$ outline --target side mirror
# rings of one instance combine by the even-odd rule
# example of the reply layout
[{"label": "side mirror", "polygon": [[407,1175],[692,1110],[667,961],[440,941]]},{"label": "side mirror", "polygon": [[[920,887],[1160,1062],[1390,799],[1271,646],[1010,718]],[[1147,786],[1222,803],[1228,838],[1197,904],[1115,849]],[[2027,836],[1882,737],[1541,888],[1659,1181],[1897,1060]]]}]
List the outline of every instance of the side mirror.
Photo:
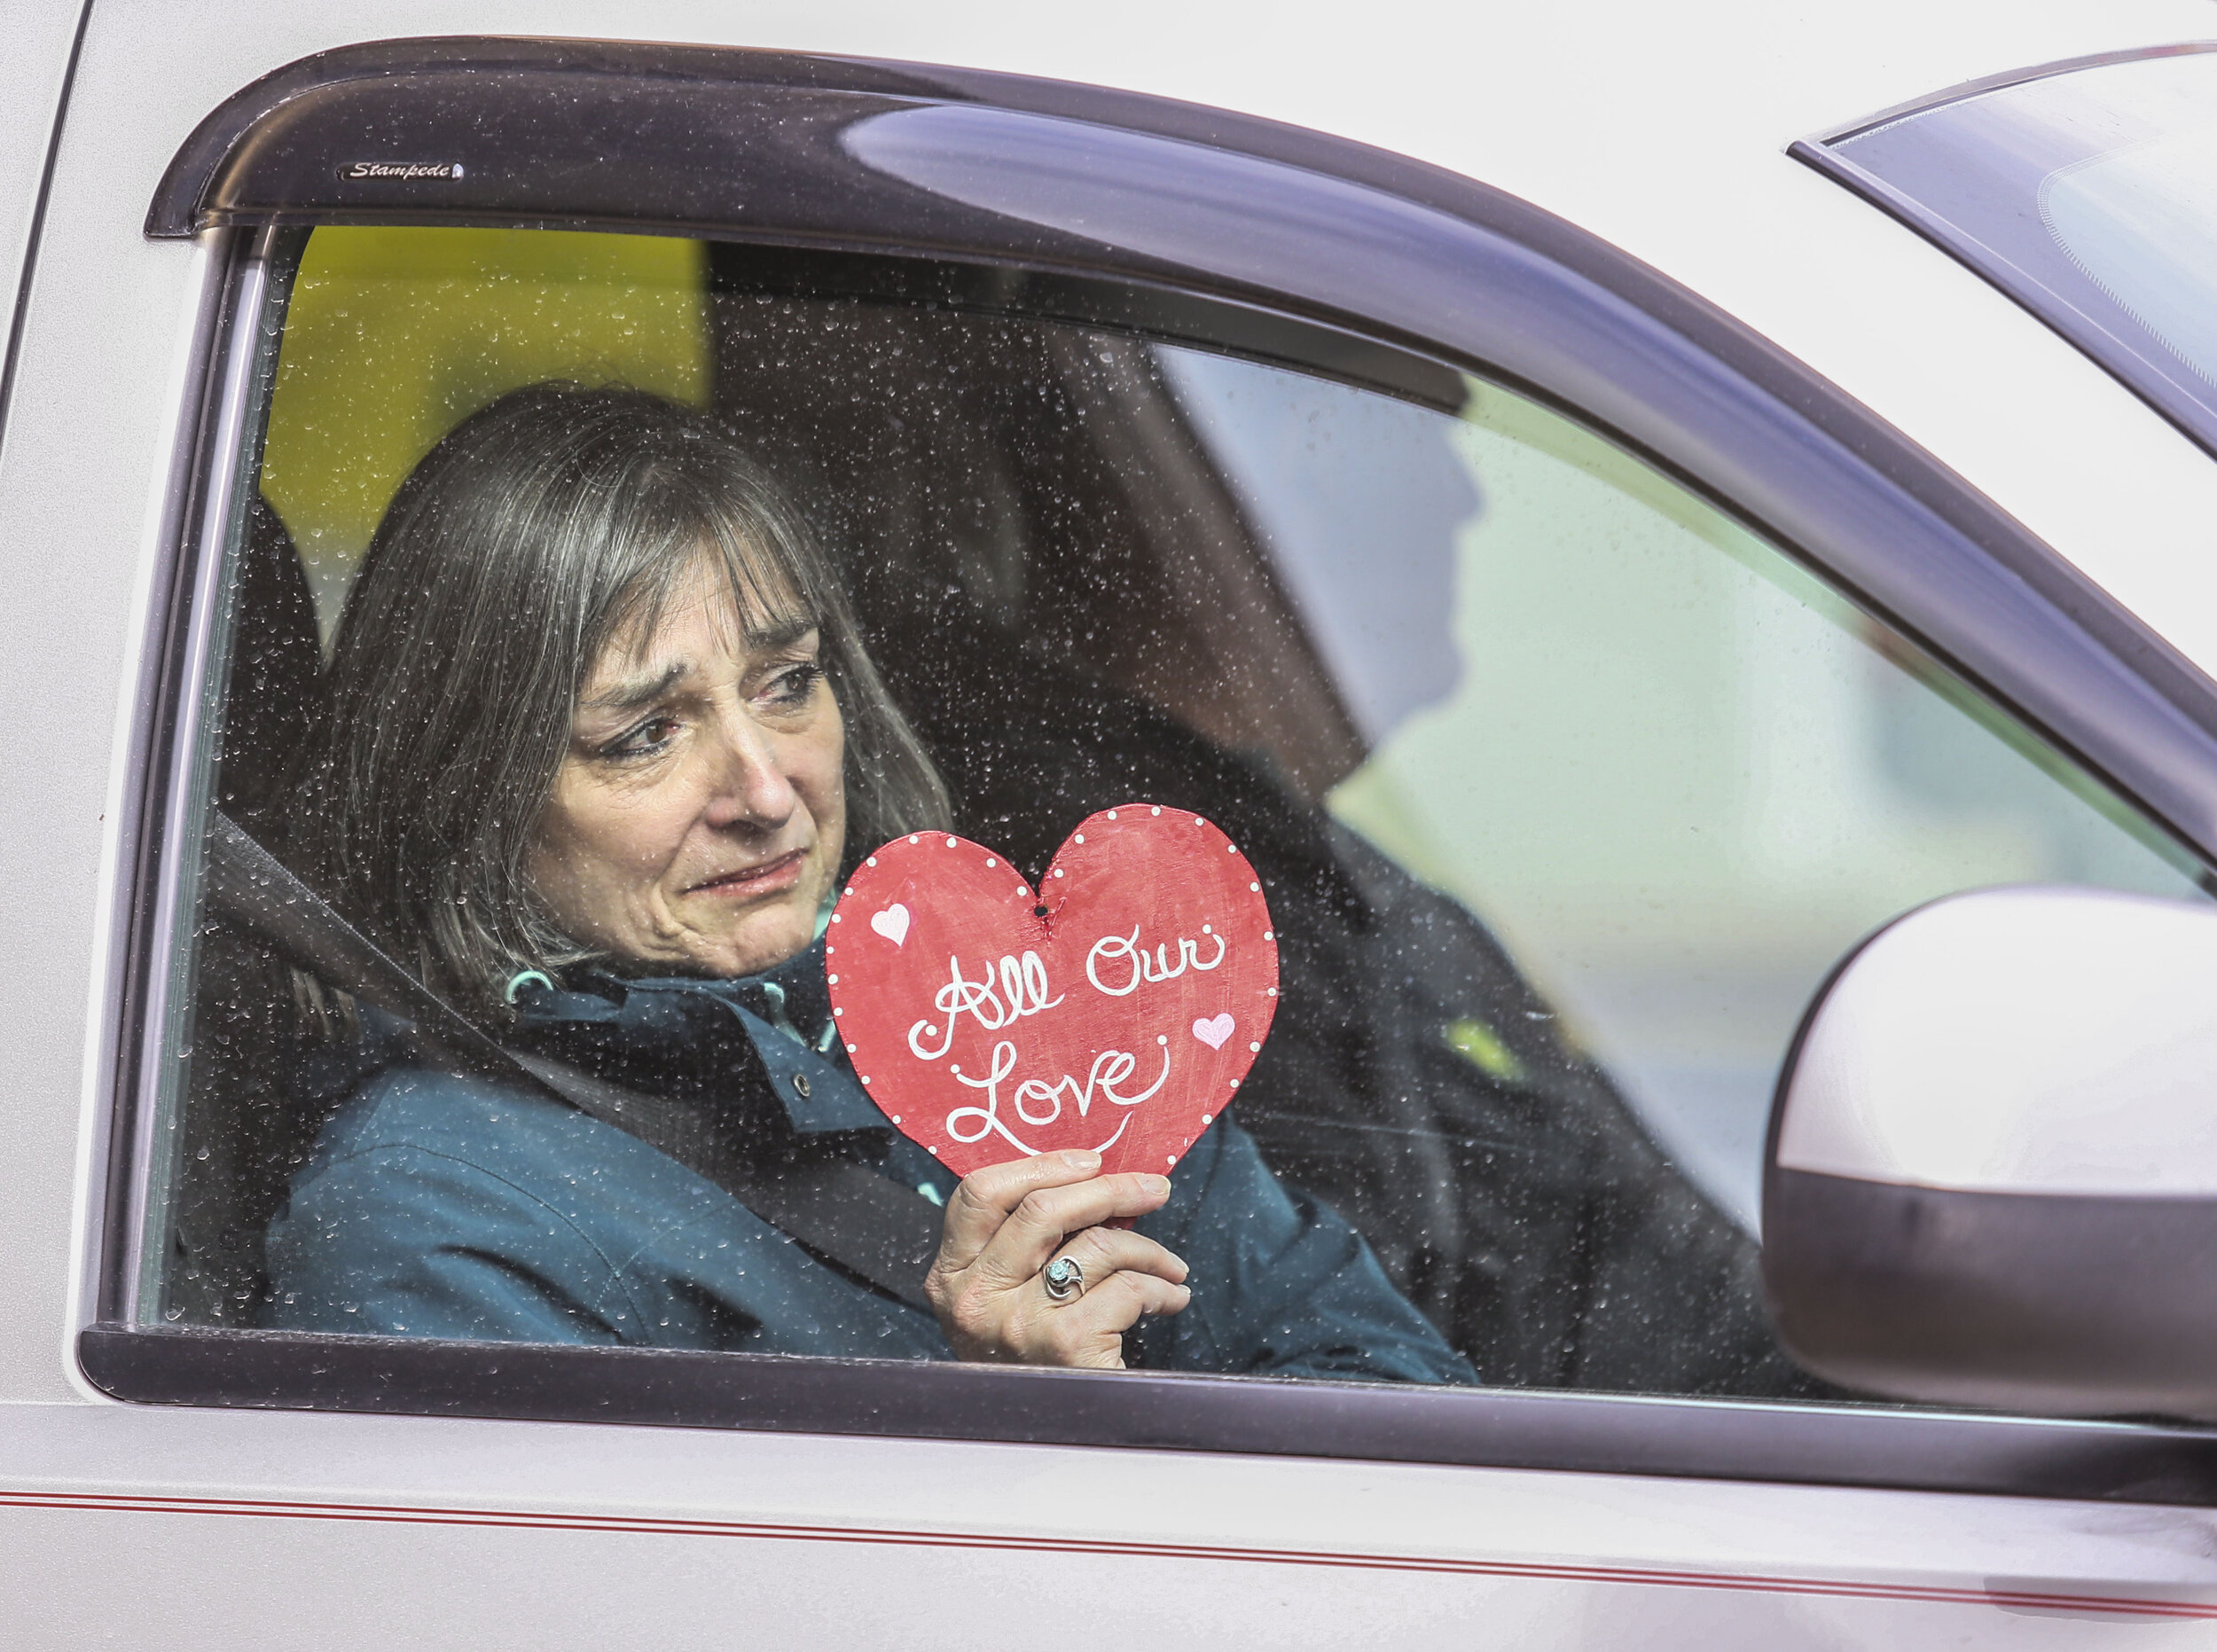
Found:
[{"label": "side mirror", "polygon": [[1806,1366],[1844,1385],[1908,1399],[2070,1414],[2156,1413],[2217,1420],[2217,906],[2076,889],[2011,888],[1950,897],[1908,914],[1867,941],[1839,967],[1809,1009],[1782,1075],[1773,1115],[1763,1200],[1765,1280],[1781,1337]]}]

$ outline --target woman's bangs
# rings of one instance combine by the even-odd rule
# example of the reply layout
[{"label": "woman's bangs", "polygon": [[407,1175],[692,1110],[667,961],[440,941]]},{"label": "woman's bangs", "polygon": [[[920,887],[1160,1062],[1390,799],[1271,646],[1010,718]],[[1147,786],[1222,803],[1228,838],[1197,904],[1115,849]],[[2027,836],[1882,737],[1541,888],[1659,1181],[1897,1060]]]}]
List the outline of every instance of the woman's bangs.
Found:
[{"label": "woman's bangs", "polygon": [[730,522],[719,522],[688,560],[687,581],[697,579],[709,593],[719,626],[729,626],[732,632],[724,639],[735,654],[742,653],[762,637],[787,635],[797,629],[816,628],[821,622],[820,605],[806,587],[804,573],[762,536],[740,532]]},{"label": "woman's bangs", "polygon": [[743,531],[719,513],[697,511],[670,523],[639,549],[635,571],[618,593],[587,663],[611,642],[633,651],[645,650],[676,606],[704,599],[733,654],[742,654],[760,638],[817,625],[821,618],[800,573],[758,535]]}]

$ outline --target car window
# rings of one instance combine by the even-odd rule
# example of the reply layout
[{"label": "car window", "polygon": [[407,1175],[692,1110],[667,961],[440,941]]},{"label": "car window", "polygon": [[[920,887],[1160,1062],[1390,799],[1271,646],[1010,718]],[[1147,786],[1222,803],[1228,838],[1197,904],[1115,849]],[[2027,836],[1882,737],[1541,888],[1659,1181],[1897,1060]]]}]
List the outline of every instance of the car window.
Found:
[{"label": "car window", "polygon": [[[1242,355],[1209,333],[1110,330],[948,294],[899,296],[887,261],[794,262],[742,246],[544,231],[325,228],[296,239],[238,499],[187,777],[204,857],[184,885],[143,1220],[138,1318],[197,1325],[928,1359],[977,1352],[887,1257],[939,1227],[957,1177],[892,1124],[841,1023],[834,909],[796,902],[862,873],[873,847],[943,833],[1037,880],[1091,815],[1135,804],[1213,825],[1268,904],[1278,1009],[1248,1071],[1137,1231],[1184,1257],[1192,1296],[1121,1338],[1130,1364],[1247,1374],[1767,1396],[1818,1394],[1774,1343],[1755,1274],[1754,1194],[1770,1091],[1802,1005],[1845,949],[1908,906],[1979,883],[2055,880],[2192,896],[2197,868],[2119,800],[1918,648],[1683,484],[1530,396],[1401,352]],[[717,798],[656,826],[691,751],[725,753]],[[729,610],[660,568],[714,540]],[[704,938],[688,901],[743,885],[746,919]],[[700,842],[762,848],[686,872]],[[691,655],[654,653],[697,610]]]}]

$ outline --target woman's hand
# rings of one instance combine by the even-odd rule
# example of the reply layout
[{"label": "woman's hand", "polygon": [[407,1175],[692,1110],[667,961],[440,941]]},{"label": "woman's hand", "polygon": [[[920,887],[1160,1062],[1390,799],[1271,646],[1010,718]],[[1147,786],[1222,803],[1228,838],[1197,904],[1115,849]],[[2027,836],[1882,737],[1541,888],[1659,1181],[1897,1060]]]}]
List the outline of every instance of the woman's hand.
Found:
[{"label": "woman's hand", "polygon": [[[989,1167],[967,1177],[948,1202],[941,1246],[924,1286],[952,1348],[963,1359],[1108,1368],[1124,1366],[1122,1336],[1143,1315],[1176,1313],[1190,1301],[1186,1264],[1157,1242],[1130,1231],[1097,1225],[1146,1215],[1164,1204],[1171,1187],[1165,1177],[1135,1172],[1101,1178],[1099,1153],[1070,1149]],[[1039,1274],[1051,1260],[1066,1256],[1079,1264],[1085,1282],[1082,1294],[1063,1302],[1052,1297]]]}]

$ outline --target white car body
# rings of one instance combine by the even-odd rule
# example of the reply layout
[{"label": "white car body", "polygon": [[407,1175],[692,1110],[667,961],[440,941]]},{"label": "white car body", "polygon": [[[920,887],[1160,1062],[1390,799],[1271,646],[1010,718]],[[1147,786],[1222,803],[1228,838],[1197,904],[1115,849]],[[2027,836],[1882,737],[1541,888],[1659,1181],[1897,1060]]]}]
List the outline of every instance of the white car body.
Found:
[{"label": "white car body", "polygon": [[455,34],[634,38],[767,47],[985,68],[1142,90],[1307,126],[1436,163],[1537,203],[1651,264],[1796,356],[1953,468],[2204,668],[2217,673],[2217,464],[2083,355],[1985,281],[1785,153],[1793,139],[1995,71],[2203,36],[2217,19],[2205,0],[1921,0],[1815,9],[1736,3],[1246,7],[1139,0],[1102,14],[999,3],[960,6],[398,0],[376,7],[96,0],[83,24],[54,0],[0,3],[0,270],[12,286],[43,198],[0,442],[0,683],[16,756],[0,786],[0,902],[10,942],[0,999],[0,1645],[541,1648],[651,1644],[1180,1646],[2038,1646],[2200,1643],[2217,1611],[2217,1515],[2190,1507],[1619,1474],[626,1426],[124,1405],[78,1370],[101,1209],[125,848],[117,834],[150,668],[143,645],[212,267],[205,249],[143,234],[147,203],[178,145],[209,110],[257,75],[356,40]]}]

